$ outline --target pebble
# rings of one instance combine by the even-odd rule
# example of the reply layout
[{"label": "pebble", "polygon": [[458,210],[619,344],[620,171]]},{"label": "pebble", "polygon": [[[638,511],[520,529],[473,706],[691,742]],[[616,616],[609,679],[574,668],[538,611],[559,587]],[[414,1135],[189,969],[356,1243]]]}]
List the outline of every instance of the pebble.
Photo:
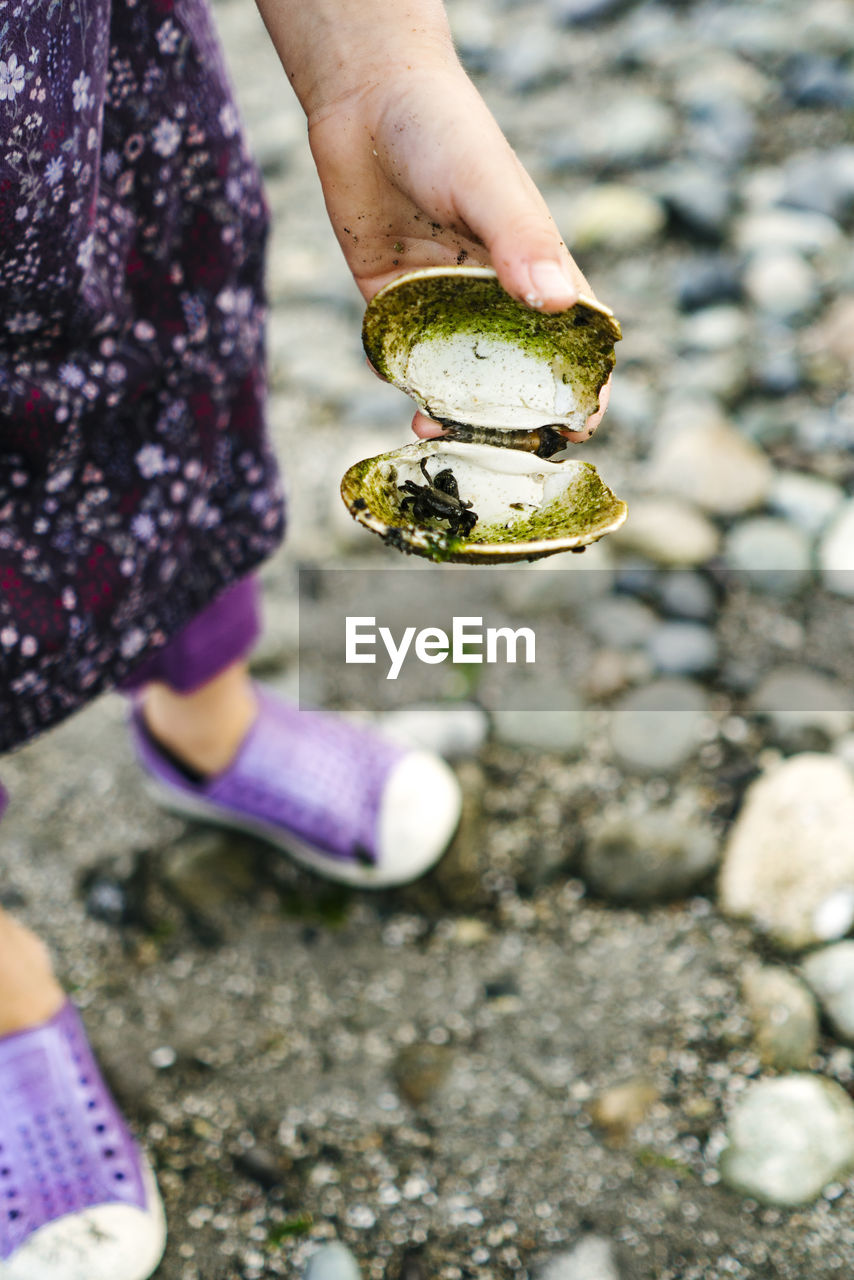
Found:
[{"label": "pebble", "polygon": [[666,208],[676,229],[686,232],[698,240],[716,243],[724,240],[733,209],[734,195],[732,185],[725,171],[706,166],[675,164],[665,169],[656,181],[656,191]]},{"label": "pebble", "polygon": [[500,580],[500,600],[518,616],[543,615],[557,609],[563,610],[587,603],[590,599],[605,596],[611,590],[614,580],[613,553],[608,541],[604,540],[587,548],[585,554],[580,556],[568,552],[534,562],[524,570],[507,569],[502,572]]},{"label": "pebble", "polygon": [[805,52],[797,54],[792,58],[783,79],[783,91],[795,107],[803,108],[850,108],[854,103],[854,77],[849,69],[840,62],[838,58]]},{"label": "pebble", "polygon": [[710,621],[715,617],[717,610],[717,595],[710,581],[699,573],[686,569],[677,569],[656,577],[655,589],[659,606],[665,615],[697,621]]},{"label": "pebble", "polygon": [[580,1240],[572,1249],[549,1260],[536,1272],[536,1280],[621,1280],[612,1243],[606,1238],[594,1235],[588,1235]]},{"label": "pebble", "polygon": [[836,221],[821,213],[783,208],[776,208],[744,214],[735,224],[733,234],[735,248],[748,255],[776,252],[787,252],[810,256],[834,250],[843,244],[842,234]]},{"label": "pebble", "polygon": [[805,979],[814,992],[836,1035],[846,1043],[854,1044],[854,941],[843,941],[816,951],[807,956],[802,965],[802,971]]},{"label": "pebble", "polygon": [[750,583],[759,589],[781,597],[789,597],[798,593],[810,579],[812,552],[810,539],[802,529],[778,517],[761,516],[745,520],[734,527],[726,539],[724,550],[725,560],[734,569],[745,574]]},{"label": "pebble", "polygon": [[854,499],[849,499],[842,507],[821,542],[819,550],[819,561],[824,586],[833,593],[848,597],[854,597]]},{"label": "pebble", "polygon": [[854,773],[854,732],[844,735],[834,743],[834,752]]},{"label": "pebble", "polygon": [[680,327],[679,340],[682,348],[708,352],[725,350],[744,343],[748,335],[748,322],[745,313],[737,307],[720,305],[703,309],[694,313],[684,320]]},{"label": "pebble", "polygon": [[818,1048],[818,1013],[810,991],[800,979],[781,965],[747,967],[742,980],[742,993],[753,1024],[754,1046],[763,1065],[779,1071],[805,1069]]},{"label": "pebble", "polygon": [[659,679],[622,697],[611,717],[611,736],[614,753],[626,768],[647,774],[673,772],[691,758],[701,741],[706,712],[706,699],[701,690],[689,680]]},{"label": "pebble", "polygon": [[648,476],[650,483],[697,505],[710,513],[726,516],[742,515],[765,502],[774,475],[767,457],[726,422],[684,429],[662,440],[651,460]]},{"label": "pebble", "polygon": [[489,731],[489,720],[482,708],[473,704],[458,704],[443,706],[425,704],[406,707],[390,711],[382,716],[379,724],[385,734],[406,745],[429,751],[449,759],[455,759],[475,755],[485,741]]},{"label": "pebble", "polygon": [[606,1134],[612,1143],[619,1144],[625,1141],[630,1135],[646,1118],[660,1096],[653,1082],[644,1077],[637,1077],[604,1090],[593,1099],[590,1110],[593,1123]]},{"label": "pebble", "polygon": [[656,615],[649,607],[638,600],[622,596],[612,596],[594,602],[582,612],[582,620],[589,633],[601,643],[624,649],[647,645],[657,625]]},{"label": "pebble", "polygon": [[717,662],[718,648],[714,631],[699,623],[684,621],[673,621],[658,626],[649,639],[648,650],[654,666],[659,673],[667,675],[699,675],[711,671]]},{"label": "pebble", "polygon": [[[785,396],[795,391],[801,386],[803,379],[800,354],[793,330],[789,324],[766,315],[759,315],[753,332],[752,379],[756,388],[774,397]],[[775,428],[771,427],[766,433],[765,439],[771,443],[775,437]],[[781,423],[778,410],[773,416],[777,424]]]},{"label": "pebble", "polygon": [[666,215],[662,204],[652,196],[634,186],[612,183],[589,188],[580,195],[575,205],[571,235],[573,245],[579,250],[599,248],[620,252],[637,249],[653,241],[665,227]]},{"label": "pebble", "polygon": [[681,309],[688,312],[715,305],[740,300],[742,293],[740,272],[734,260],[723,254],[698,255],[679,265],[675,272],[674,286],[678,304]]},{"label": "pebble", "polygon": [[397,1089],[401,1097],[413,1106],[417,1107],[428,1103],[443,1084],[453,1061],[453,1051],[448,1045],[417,1042],[401,1048],[393,1064],[392,1071]]},{"label": "pebble", "polygon": [[854,921],[854,777],[843,762],[830,754],[805,753],[790,757],[750,785],[725,849],[720,882],[720,902],[725,914],[747,918],[783,947],[795,950],[845,936]]},{"label": "pebble", "polygon": [[694,104],[689,113],[686,135],[686,140],[689,151],[694,154],[700,153],[714,162],[734,168],[746,155],[753,143],[756,131],[754,115],[748,106],[724,94],[716,94]]},{"label": "pebble", "polygon": [[497,741],[514,746],[567,755],[576,754],[582,750],[588,739],[588,715],[582,710],[533,710],[502,707],[493,712],[493,732]]},{"label": "pebble", "polygon": [[554,34],[547,26],[532,24],[518,31],[515,39],[500,46],[494,61],[494,68],[510,89],[520,92],[529,92],[548,83],[553,77],[565,75],[565,67],[560,45],[555,41]]},{"label": "pebble", "polygon": [[736,1191],[766,1203],[789,1206],[805,1204],[817,1197],[826,1185],[846,1175],[854,1163],[854,1104],[837,1083],[810,1074],[794,1074],[755,1082],[737,1102],[727,1128],[728,1145],[720,1159],[721,1179]]},{"label": "pebble", "polygon": [[682,568],[702,565],[712,558],[719,550],[720,536],[712,522],[691,504],[674,497],[658,496],[633,499],[630,505],[630,518],[614,536],[615,545],[627,550],[636,552],[659,565]]},{"label": "pebble", "polygon": [[818,535],[838,512],[845,500],[845,495],[840,486],[813,474],[805,472],[786,471],[778,473],[774,478],[768,494],[768,502],[770,507],[809,535]]},{"label": "pebble", "polygon": [[778,203],[823,214],[837,221],[843,221],[848,215],[854,202],[854,146],[846,145],[822,151],[808,151],[791,157],[782,171]]},{"label": "pebble", "polygon": [[635,168],[665,156],[672,147],[675,130],[675,121],[669,108],[659,101],[645,94],[626,93],[609,96],[607,103],[601,111],[590,114],[581,135],[581,143],[586,160],[590,163],[609,168]]},{"label": "pebble", "polygon": [[345,1245],[336,1241],[323,1246],[311,1256],[304,1273],[304,1280],[360,1280],[361,1273],[356,1259]]},{"label": "pebble", "polygon": [[638,814],[610,813],[592,825],[581,863],[583,878],[596,893],[607,900],[623,903],[649,903],[682,897],[697,885],[717,865],[719,841],[710,827],[691,815],[689,803],[698,799],[684,790],[677,805]]},{"label": "pebble", "polygon": [[797,253],[781,250],[758,253],[747,266],[744,276],[744,288],[749,299],[762,311],[774,318],[791,321],[814,310],[820,299],[820,287],[814,270]]},{"label": "pebble", "polygon": [[793,739],[806,730],[818,730],[832,740],[840,737],[851,727],[854,716],[854,692],[839,681],[809,668],[786,665],[774,668],[766,674],[749,701],[752,712],[770,719],[777,733],[784,741]]},{"label": "pebble", "polygon": [[592,25],[609,20],[617,15],[629,4],[631,0],[548,0],[550,10],[556,20],[567,25]]}]

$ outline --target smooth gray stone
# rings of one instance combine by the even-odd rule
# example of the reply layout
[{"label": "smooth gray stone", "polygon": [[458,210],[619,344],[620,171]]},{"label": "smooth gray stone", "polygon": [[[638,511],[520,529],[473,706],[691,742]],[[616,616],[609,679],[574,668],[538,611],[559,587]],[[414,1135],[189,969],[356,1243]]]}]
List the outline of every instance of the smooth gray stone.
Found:
[{"label": "smooth gray stone", "polygon": [[761,311],[775,319],[787,322],[814,311],[821,297],[821,288],[817,275],[810,265],[797,253],[781,249],[772,249],[766,252],[760,252],[747,266],[744,277],[744,285],[747,295]]},{"label": "smooth gray stone", "polygon": [[817,535],[824,529],[846,500],[844,490],[838,485],[810,473],[789,471],[780,473],[775,477],[769,495],[769,505],[775,511],[810,535]]},{"label": "smooth gray stone", "polygon": [[582,874],[592,889],[606,899],[623,903],[645,903],[668,900],[684,896],[712,870],[718,859],[719,841],[712,829],[673,807],[639,814],[617,814],[603,818],[593,829],[582,859]]},{"label": "smooth gray stone", "polygon": [[804,108],[848,108],[854,105],[854,77],[849,69],[841,65],[837,58],[810,52],[797,53],[783,81],[784,92],[794,106]]},{"label": "smooth gray stone", "polygon": [[839,737],[850,728],[854,719],[854,691],[841,682],[814,670],[790,665],[775,668],[766,675],[750,700],[752,713],[769,717],[774,727],[783,738],[792,737],[806,730],[814,729],[824,733],[831,739]]},{"label": "smooth gray stone", "polygon": [[335,1241],[323,1246],[310,1258],[304,1274],[304,1280],[360,1280],[361,1274],[358,1264],[350,1251],[340,1242]]},{"label": "smooth gray stone", "polygon": [[807,982],[816,995],[836,1034],[847,1043],[854,1044],[854,941],[843,941],[813,952],[803,961],[802,972]]},{"label": "smooth gray stone", "polygon": [[723,254],[705,254],[693,258],[682,264],[675,270],[675,292],[681,310],[690,312],[714,305],[736,301],[741,297],[740,272],[734,260]]},{"label": "smooth gray stone", "polygon": [[745,1195],[772,1204],[792,1206],[811,1202],[829,1182],[844,1176],[854,1165],[854,1105],[839,1084],[810,1074],[797,1074],[760,1081],[750,1087],[735,1106],[727,1130],[729,1144],[719,1160],[723,1182]]},{"label": "smooth gray stone", "polygon": [[697,675],[713,670],[718,656],[717,641],[713,631],[699,623],[684,621],[663,623],[649,637],[648,652],[657,671],[669,675]]},{"label": "smooth gray stone", "polygon": [[648,643],[656,627],[656,616],[650,608],[637,600],[621,596],[612,596],[592,603],[582,614],[585,627],[593,637],[602,643],[619,649],[643,646]]},{"label": "smooth gray stone", "polygon": [[838,221],[844,220],[854,205],[854,146],[848,145],[830,149],[824,152],[810,151],[792,157],[783,168],[779,203],[824,214]]},{"label": "smooth gray stone", "polygon": [[717,608],[716,593],[711,583],[700,574],[689,570],[674,570],[663,574],[657,584],[657,594],[660,607],[665,614],[694,621],[710,621],[714,618]]},{"label": "smooth gray stone", "polygon": [[659,177],[657,189],[667,209],[678,225],[700,240],[716,242],[724,239],[733,208],[734,198],[732,183],[725,170],[714,167],[681,164],[668,167]]},{"label": "smooth gray stone", "polygon": [[701,690],[689,680],[661,679],[641,689],[632,691],[621,700],[611,716],[611,739],[616,756],[623,765],[642,773],[668,773],[676,770],[692,756],[700,743],[706,712],[706,699]]},{"label": "smooth gray stone", "polygon": [[756,517],[742,522],[733,528],[725,542],[725,559],[733,569],[744,573],[751,583],[760,589],[782,597],[792,596],[801,590],[810,578],[811,548],[809,539],[801,529],[777,517]]}]

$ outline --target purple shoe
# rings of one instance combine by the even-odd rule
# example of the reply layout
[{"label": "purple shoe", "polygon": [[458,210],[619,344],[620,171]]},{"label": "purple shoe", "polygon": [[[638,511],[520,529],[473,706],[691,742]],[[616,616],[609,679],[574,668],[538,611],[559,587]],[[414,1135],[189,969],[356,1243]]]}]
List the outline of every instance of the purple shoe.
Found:
[{"label": "purple shoe", "polygon": [[163,1209],[151,1169],[132,1137],[103,1080],[74,1006],[68,1001],[48,1023],[0,1038],[0,1277],[4,1280],[145,1280],[155,1271],[162,1255],[167,1234]]},{"label": "purple shoe", "polygon": [[260,711],[230,767],[207,781],[193,782],[155,742],[144,725],[140,707],[134,710],[132,729],[139,760],[148,775],[148,788],[159,804],[174,812],[253,834],[267,840],[324,877],[359,887],[378,888],[408,882],[422,875],[442,856],[458,824],[461,807],[460,788],[448,764],[432,754],[404,749],[366,728],[329,713],[300,711],[256,685]]}]

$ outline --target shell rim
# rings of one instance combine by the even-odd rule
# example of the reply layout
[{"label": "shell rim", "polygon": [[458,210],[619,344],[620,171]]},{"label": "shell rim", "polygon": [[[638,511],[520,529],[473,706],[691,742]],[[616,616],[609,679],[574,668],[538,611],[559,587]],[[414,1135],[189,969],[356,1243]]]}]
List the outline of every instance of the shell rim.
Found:
[{"label": "shell rim", "polygon": [[[386,283],[368,302],[367,307],[371,307],[377,301],[400,285],[421,279],[434,278],[443,276],[465,278],[494,279],[500,283],[497,272],[492,266],[470,266],[449,264],[444,266],[439,265],[406,272]],[[512,299],[536,316],[558,316],[578,305],[582,305],[614,321],[619,329],[619,323],[612,309],[605,304],[585,294],[579,294],[574,304],[560,311],[546,312],[536,308],[530,308],[512,294],[505,290]]]},{"label": "shell rim", "polygon": [[[405,543],[400,549],[425,556],[435,562],[489,560],[493,562],[537,558],[590,545],[623,526],[628,515],[628,507],[601,478],[594,464],[576,459],[564,459],[593,471],[602,485],[613,497],[613,515],[603,527],[575,535],[515,542],[475,542],[447,538],[455,544],[445,555],[436,542],[444,536],[439,530],[438,537],[430,537],[421,527],[397,528],[395,542]],[[366,506],[358,507],[356,503],[365,500],[351,486],[351,477],[356,468],[407,451],[420,451],[424,445],[434,446],[433,453],[441,447],[443,439],[439,436],[405,445],[399,449],[354,463],[342,478],[340,489],[342,498],[351,516],[359,523],[388,541],[392,528]],[[561,466],[544,458],[545,466]],[[491,446],[472,446],[478,449]]]}]

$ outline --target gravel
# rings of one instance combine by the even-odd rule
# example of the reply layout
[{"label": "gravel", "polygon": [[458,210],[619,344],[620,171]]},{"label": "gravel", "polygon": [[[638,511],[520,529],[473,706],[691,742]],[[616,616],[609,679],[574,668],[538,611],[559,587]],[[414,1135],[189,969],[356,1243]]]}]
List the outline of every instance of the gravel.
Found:
[{"label": "gravel", "polygon": [[[853,167],[848,117],[854,36],[845,6],[779,0],[727,6],[560,0],[538,6],[450,0],[461,52],[597,291],[623,322],[612,411],[586,452],[632,509],[622,535],[558,562],[495,575],[495,598],[548,631],[553,662],[541,678],[566,710],[558,715],[492,704],[470,671],[441,707],[404,706],[398,728],[453,755],[468,798],[459,835],[444,863],[422,883],[374,897],[333,890],[254,843],[192,829],[150,807],[131,762],[118,700],[109,698],[2,764],[12,804],[3,824],[3,899],[47,938],[130,1119],[153,1155],[172,1229],[160,1280],[254,1280],[297,1275],[336,1240],[349,1249],[365,1280],[590,1280],[754,1280],[836,1280],[854,1269],[854,1182],[849,1171],[854,1054],[825,994],[826,1016],[817,1033],[799,980],[780,961],[846,937],[854,923],[854,757],[850,720],[854,584]],[[291,538],[263,574],[271,608],[256,673],[307,700],[360,709],[339,667],[298,640],[297,569],[413,568],[348,520],[336,491],[347,464],[406,440],[412,406],[366,369],[358,336],[362,304],[328,228],[298,109],[252,5],[219,0],[214,7],[273,208],[270,426],[289,475]],[[624,898],[602,834],[596,893],[586,883],[595,833],[609,825],[646,881]],[[806,706],[796,705],[781,673],[796,672]],[[781,594],[772,575],[783,564],[798,588]],[[725,851],[720,883],[706,870]]]}]

